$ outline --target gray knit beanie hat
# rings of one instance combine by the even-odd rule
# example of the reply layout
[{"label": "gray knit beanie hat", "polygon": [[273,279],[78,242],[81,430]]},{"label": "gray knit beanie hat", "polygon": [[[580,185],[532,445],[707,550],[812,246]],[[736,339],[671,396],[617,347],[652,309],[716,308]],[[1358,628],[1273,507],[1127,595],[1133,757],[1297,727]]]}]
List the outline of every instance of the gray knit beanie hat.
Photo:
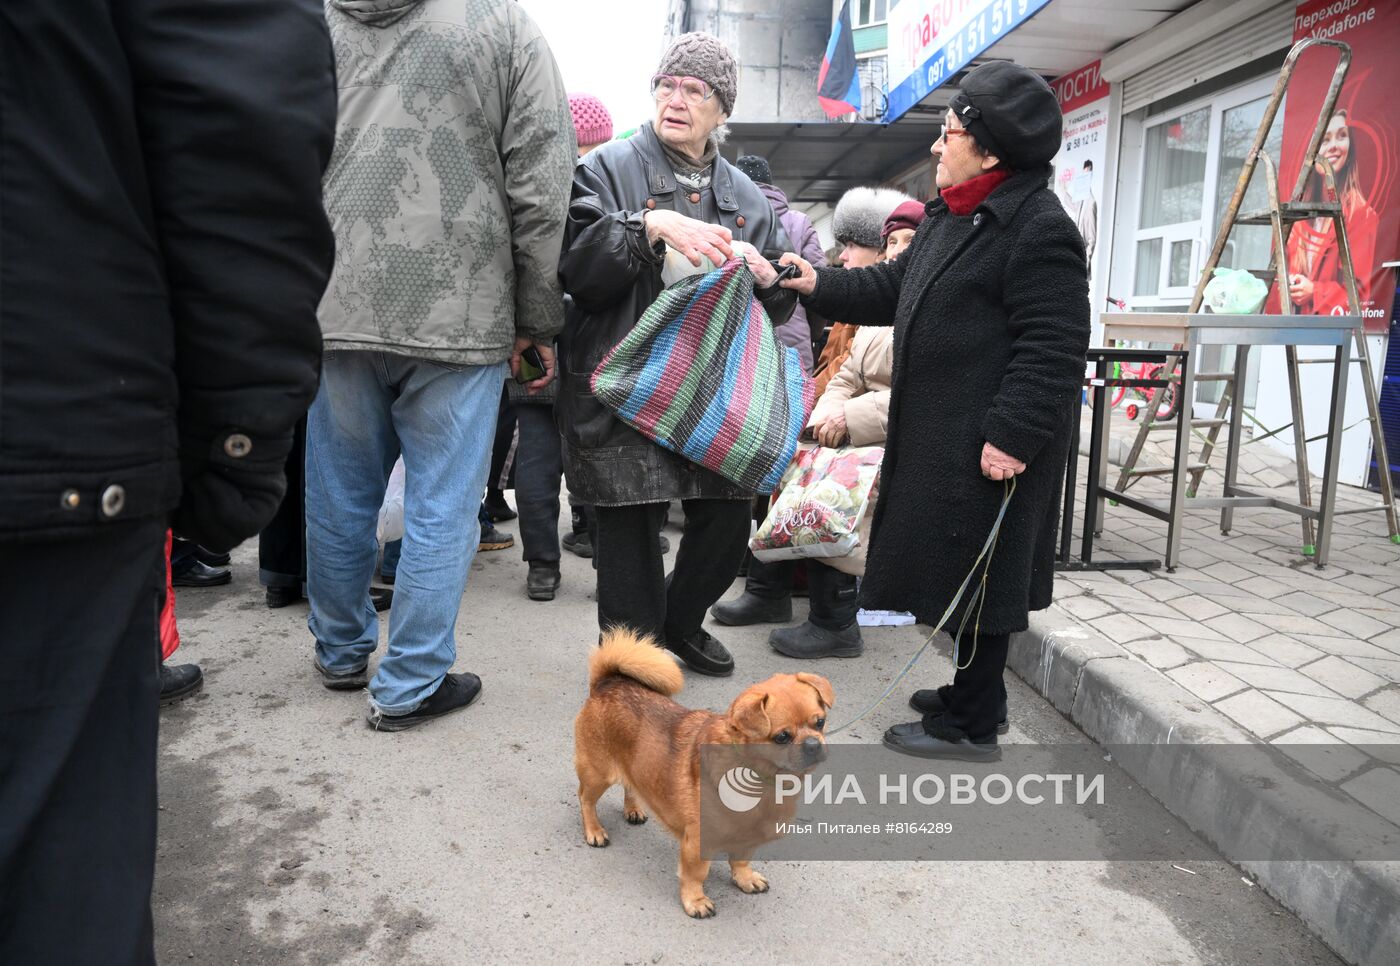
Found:
[{"label": "gray knit beanie hat", "polygon": [[846,192],[838,202],[832,220],[833,234],[838,243],[852,242],[864,247],[877,249],[882,247],[882,237],[885,221],[901,204],[915,200],[897,190],[882,188],[856,187]]},{"label": "gray knit beanie hat", "polygon": [[732,114],[737,94],[737,66],[734,57],[719,39],[710,34],[702,32],[690,32],[677,37],[662,57],[657,73],[678,76],[691,76],[707,82],[719,97],[725,114]]}]

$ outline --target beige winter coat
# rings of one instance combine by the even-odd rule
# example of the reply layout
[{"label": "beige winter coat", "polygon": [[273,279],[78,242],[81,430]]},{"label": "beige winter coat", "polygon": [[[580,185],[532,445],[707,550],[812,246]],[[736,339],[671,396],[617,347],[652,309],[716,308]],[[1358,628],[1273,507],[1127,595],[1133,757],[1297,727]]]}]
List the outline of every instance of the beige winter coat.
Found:
[{"label": "beige winter coat", "polygon": [[884,444],[886,440],[893,366],[893,327],[875,327],[865,326],[856,334],[848,356],[821,396],[808,422],[808,430],[829,418],[839,407],[843,407],[851,444],[858,446]]}]

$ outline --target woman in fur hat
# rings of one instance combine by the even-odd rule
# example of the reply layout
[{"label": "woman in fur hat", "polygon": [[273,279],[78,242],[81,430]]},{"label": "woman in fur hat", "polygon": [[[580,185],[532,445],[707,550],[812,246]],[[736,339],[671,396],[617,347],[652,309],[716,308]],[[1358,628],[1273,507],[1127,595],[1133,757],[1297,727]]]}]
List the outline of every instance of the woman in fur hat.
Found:
[{"label": "woman in fur hat", "polygon": [[[883,243],[882,234],[886,219],[902,204],[914,201],[910,197],[893,189],[858,187],[846,192],[839,201],[833,215],[833,233],[841,250],[838,259],[843,268],[852,269],[875,265],[879,259]],[[840,370],[850,353],[856,326],[833,321],[824,347],[814,369],[818,398],[824,392],[829,382]]]}]

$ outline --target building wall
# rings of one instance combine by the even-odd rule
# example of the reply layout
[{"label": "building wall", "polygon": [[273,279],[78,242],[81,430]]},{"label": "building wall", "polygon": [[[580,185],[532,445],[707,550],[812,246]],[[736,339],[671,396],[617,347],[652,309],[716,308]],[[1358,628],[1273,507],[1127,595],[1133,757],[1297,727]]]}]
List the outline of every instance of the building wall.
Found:
[{"label": "building wall", "polygon": [[739,93],[731,120],[740,122],[819,121],[826,118],[816,97],[817,78],[830,30],[829,0],[672,0],[667,31],[673,36],[685,31],[706,31],[719,37],[733,52],[740,66]]}]

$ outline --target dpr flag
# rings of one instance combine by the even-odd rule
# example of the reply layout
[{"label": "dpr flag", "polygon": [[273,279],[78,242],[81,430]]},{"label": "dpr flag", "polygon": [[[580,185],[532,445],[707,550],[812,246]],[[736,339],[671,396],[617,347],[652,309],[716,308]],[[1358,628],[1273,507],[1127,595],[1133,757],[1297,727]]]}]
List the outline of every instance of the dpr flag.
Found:
[{"label": "dpr flag", "polygon": [[862,103],[849,8],[851,0],[845,0],[825,51],[818,79],[818,99],[829,118],[860,111]]}]

